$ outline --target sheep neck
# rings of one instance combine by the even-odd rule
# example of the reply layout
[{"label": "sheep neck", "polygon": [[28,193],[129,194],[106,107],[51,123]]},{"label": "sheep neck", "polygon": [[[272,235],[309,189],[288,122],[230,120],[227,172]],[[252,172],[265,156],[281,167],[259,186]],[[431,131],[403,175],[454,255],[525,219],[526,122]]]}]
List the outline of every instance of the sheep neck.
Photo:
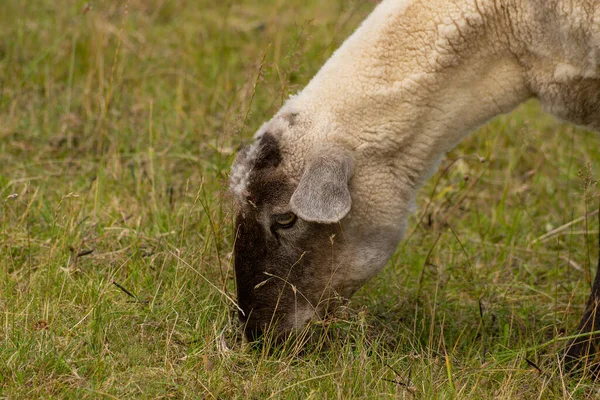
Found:
[{"label": "sheep neck", "polygon": [[574,89],[567,87],[559,94],[551,93],[557,79],[580,79],[600,76],[600,50],[592,48],[600,39],[591,37],[600,25],[600,4],[591,0],[433,0],[389,0],[382,2],[360,27],[329,60],[299,96],[298,104],[312,113],[328,114],[321,119],[329,125],[315,131],[327,131],[328,140],[338,141],[347,147],[377,154],[394,152],[404,158],[413,155],[411,167],[424,172],[414,179],[418,185],[428,176],[432,164],[473,130],[495,116],[508,112],[532,96],[538,96],[546,109],[575,123],[590,124],[591,119],[569,115],[570,110],[564,104],[575,102],[556,97]]},{"label": "sheep neck", "polygon": [[422,182],[437,159],[452,148],[471,131],[496,115],[506,113],[531,96],[520,63],[510,48],[511,34],[503,22],[506,17],[497,13],[505,12],[491,1],[425,1],[385,1],[374,12],[334,55],[301,94],[315,104],[317,109],[332,113],[335,123],[330,138],[367,153],[395,152],[404,159],[411,155],[411,169],[423,171],[422,177],[410,173],[416,184]]}]

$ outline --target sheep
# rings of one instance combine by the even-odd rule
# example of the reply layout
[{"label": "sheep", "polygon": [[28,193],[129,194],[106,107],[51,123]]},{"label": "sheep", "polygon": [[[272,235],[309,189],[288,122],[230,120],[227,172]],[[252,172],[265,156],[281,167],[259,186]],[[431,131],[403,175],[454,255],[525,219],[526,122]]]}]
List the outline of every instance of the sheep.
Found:
[{"label": "sheep", "polygon": [[[537,98],[545,110],[561,119],[600,131],[600,2],[591,0],[384,0],[323,66],[304,89],[289,98],[276,115],[256,132],[253,143],[238,152],[230,173],[230,188],[238,208],[235,224],[234,262],[240,319],[250,340],[260,337],[266,328],[273,328],[279,338],[305,327],[311,319],[324,315],[350,296],[386,264],[404,234],[408,215],[413,211],[417,190],[435,170],[444,154],[457,145],[466,135],[496,115],[507,113],[529,98]],[[590,342],[572,342],[566,356],[576,359],[590,351]],[[597,279],[589,304],[593,307],[600,298],[600,283]],[[600,324],[581,320],[582,331],[599,330]]]}]

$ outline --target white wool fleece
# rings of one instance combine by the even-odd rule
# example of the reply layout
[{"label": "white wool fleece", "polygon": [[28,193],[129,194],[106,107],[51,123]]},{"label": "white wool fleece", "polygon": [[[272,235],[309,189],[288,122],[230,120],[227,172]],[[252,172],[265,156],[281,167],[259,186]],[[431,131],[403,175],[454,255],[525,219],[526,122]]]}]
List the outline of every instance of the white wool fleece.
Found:
[{"label": "white wool fleece", "polygon": [[[260,130],[274,130],[279,135],[286,171],[297,181],[311,153],[323,143],[333,143],[351,152],[356,168],[351,183],[353,203],[350,217],[359,224],[365,223],[402,226],[420,185],[431,175],[440,158],[470,132],[496,115],[508,112],[530,97],[538,97],[545,109],[564,119],[598,129],[600,122],[600,2],[589,0],[387,0],[382,2],[347,41],[332,56],[304,90],[289,100],[275,117]],[[284,121],[289,114],[298,114],[297,125],[288,126]]]}]

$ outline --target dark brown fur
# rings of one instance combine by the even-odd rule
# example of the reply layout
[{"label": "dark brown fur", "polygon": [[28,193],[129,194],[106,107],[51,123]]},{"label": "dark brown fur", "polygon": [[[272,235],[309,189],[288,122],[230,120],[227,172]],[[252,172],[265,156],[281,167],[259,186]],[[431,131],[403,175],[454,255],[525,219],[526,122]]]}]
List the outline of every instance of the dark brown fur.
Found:
[{"label": "dark brown fur", "polygon": [[236,218],[236,236],[234,255],[238,304],[241,310],[238,317],[245,325],[245,332],[250,339],[255,339],[269,326],[273,326],[279,322],[289,325],[289,317],[299,308],[322,308],[323,299],[331,296],[329,285],[333,262],[333,245],[322,247],[321,243],[333,243],[329,238],[339,232],[339,226],[311,223],[298,219],[293,229],[278,229],[274,223],[274,208],[286,207],[295,187],[277,167],[282,160],[276,138],[267,133],[261,139],[259,152],[250,175],[247,188],[247,204],[243,205]]},{"label": "dark brown fur", "polygon": [[281,154],[277,140],[271,133],[267,132],[260,137],[260,149],[255,162],[254,169],[258,170],[271,167],[276,167],[280,164],[282,159]]}]

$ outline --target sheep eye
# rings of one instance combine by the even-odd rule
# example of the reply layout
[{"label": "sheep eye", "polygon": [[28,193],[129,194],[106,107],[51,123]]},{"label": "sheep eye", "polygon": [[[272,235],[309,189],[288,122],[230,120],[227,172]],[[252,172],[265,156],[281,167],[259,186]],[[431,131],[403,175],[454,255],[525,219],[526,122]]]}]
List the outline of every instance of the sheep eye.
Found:
[{"label": "sheep eye", "polygon": [[289,228],[293,226],[296,221],[297,217],[294,213],[288,212],[289,213],[279,214],[274,216],[274,218],[275,224],[277,228]]}]

